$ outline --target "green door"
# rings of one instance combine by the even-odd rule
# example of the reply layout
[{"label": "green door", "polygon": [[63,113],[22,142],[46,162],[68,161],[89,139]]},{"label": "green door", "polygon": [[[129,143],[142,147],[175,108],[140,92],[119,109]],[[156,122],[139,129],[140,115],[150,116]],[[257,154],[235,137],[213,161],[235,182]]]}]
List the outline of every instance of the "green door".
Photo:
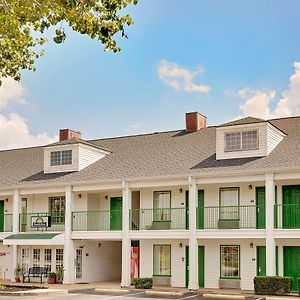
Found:
[{"label": "green door", "polygon": [[4,230],[4,202],[2,199],[0,202],[0,232],[3,232]]},{"label": "green door", "polygon": [[283,207],[282,216],[283,228],[300,228],[300,186],[298,185],[296,186],[284,186],[282,187],[283,197]]},{"label": "green door", "polygon": [[294,278],[294,281],[292,291],[297,291],[297,278],[300,277],[300,247],[298,246],[289,246],[287,247],[283,247],[284,257],[284,276],[289,276]]},{"label": "green door", "polygon": [[257,229],[261,229],[265,228],[265,187],[256,187],[256,227]]},{"label": "green door", "polygon": [[198,280],[199,288],[204,288],[205,286],[205,274],[204,276],[205,268],[205,250],[204,246],[198,246]]},{"label": "green door", "polygon": [[122,197],[112,197],[110,202],[110,206],[111,210],[110,211],[110,230],[121,230],[122,228]]},{"label": "green door", "polygon": [[265,276],[266,274],[266,247],[264,246],[257,246],[257,276]]},{"label": "green door", "polygon": [[189,282],[189,246],[186,246],[185,251],[185,287],[188,288]]},{"label": "green door", "polygon": [[189,228],[189,191],[186,191],[186,196],[185,207],[186,209],[185,214],[186,230],[190,229]]},{"label": "green door", "polygon": [[197,217],[197,229],[204,229],[204,190],[198,190],[198,200]]}]

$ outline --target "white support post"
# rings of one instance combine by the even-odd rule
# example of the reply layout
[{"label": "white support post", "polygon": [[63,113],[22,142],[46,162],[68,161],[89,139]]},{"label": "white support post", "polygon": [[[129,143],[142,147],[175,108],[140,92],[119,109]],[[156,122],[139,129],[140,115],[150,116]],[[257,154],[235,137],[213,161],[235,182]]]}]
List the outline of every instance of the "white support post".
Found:
[{"label": "white support post", "polygon": [[122,272],[121,287],[130,287],[131,282],[130,271],[130,256],[131,244],[129,236],[129,210],[131,206],[131,190],[128,184],[129,183],[123,182],[122,185]]},{"label": "white support post", "polygon": [[[20,195],[19,190],[14,190],[13,193],[13,221],[12,226],[13,224],[12,230],[13,234],[15,234],[19,233],[19,223],[20,203]],[[12,274],[11,281],[14,282],[15,280],[15,278],[14,273],[18,263],[18,257],[17,253],[18,247],[15,245],[13,245],[12,248]]]},{"label": "white support post", "polygon": [[198,190],[196,180],[190,177],[189,180],[189,279],[188,288],[191,290],[196,290],[199,288],[198,279],[198,247],[196,231],[196,214],[198,194]]},{"label": "white support post", "polygon": [[64,244],[64,283],[68,284],[73,283],[74,279],[74,251],[73,242],[71,238],[72,218],[73,196],[73,192],[72,187],[66,187],[65,190],[65,221]]},{"label": "white support post", "polygon": [[265,174],[265,190],[266,212],[266,275],[271,276],[276,275],[276,266],[275,249],[274,226],[274,211],[275,197],[275,193],[274,174]]}]

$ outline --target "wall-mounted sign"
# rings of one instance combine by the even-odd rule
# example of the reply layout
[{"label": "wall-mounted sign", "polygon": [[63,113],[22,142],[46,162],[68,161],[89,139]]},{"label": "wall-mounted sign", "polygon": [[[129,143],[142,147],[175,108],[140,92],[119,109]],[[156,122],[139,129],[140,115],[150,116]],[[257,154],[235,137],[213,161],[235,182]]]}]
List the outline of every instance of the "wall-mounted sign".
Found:
[{"label": "wall-mounted sign", "polygon": [[44,228],[51,227],[51,217],[49,216],[32,216],[31,219],[31,228]]}]

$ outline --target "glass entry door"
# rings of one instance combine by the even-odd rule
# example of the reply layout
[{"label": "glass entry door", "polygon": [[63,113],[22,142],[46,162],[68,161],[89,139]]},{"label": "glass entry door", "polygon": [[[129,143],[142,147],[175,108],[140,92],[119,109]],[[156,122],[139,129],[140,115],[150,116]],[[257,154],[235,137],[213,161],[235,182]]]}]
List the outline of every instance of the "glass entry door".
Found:
[{"label": "glass entry door", "polygon": [[81,279],[82,277],[82,262],[83,258],[82,254],[82,249],[78,248],[77,250],[76,248],[75,259],[75,273],[76,279]]}]

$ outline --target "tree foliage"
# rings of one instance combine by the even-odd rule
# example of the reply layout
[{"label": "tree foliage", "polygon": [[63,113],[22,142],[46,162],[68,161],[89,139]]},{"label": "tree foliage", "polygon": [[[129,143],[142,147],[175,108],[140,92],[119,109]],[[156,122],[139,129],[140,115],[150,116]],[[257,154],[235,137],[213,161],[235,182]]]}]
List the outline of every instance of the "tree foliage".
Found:
[{"label": "tree foliage", "polygon": [[67,26],[75,31],[88,36],[93,39],[99,40],[104,46],[104,50],[116,52],[121,51],[115,40],[115,34],[120,33],[126,37],[125,26],[129,26],[133,24],[132,18],[127,14],[121,16],[121,10],[132,3],[136,4],[138,0],[0,0],[0,86],[2,77],[12,77],[16,80],[20,80],[21,76],[20,71],[26,69],[31,70],[35,70],[34,64],[36,59],[43,55],[42,45],[47,41],[46,36],[46,30],[51,27],[55,27],[55,34],[53,39],[56,44],[62,43],[66,38],[65,27]]}]

